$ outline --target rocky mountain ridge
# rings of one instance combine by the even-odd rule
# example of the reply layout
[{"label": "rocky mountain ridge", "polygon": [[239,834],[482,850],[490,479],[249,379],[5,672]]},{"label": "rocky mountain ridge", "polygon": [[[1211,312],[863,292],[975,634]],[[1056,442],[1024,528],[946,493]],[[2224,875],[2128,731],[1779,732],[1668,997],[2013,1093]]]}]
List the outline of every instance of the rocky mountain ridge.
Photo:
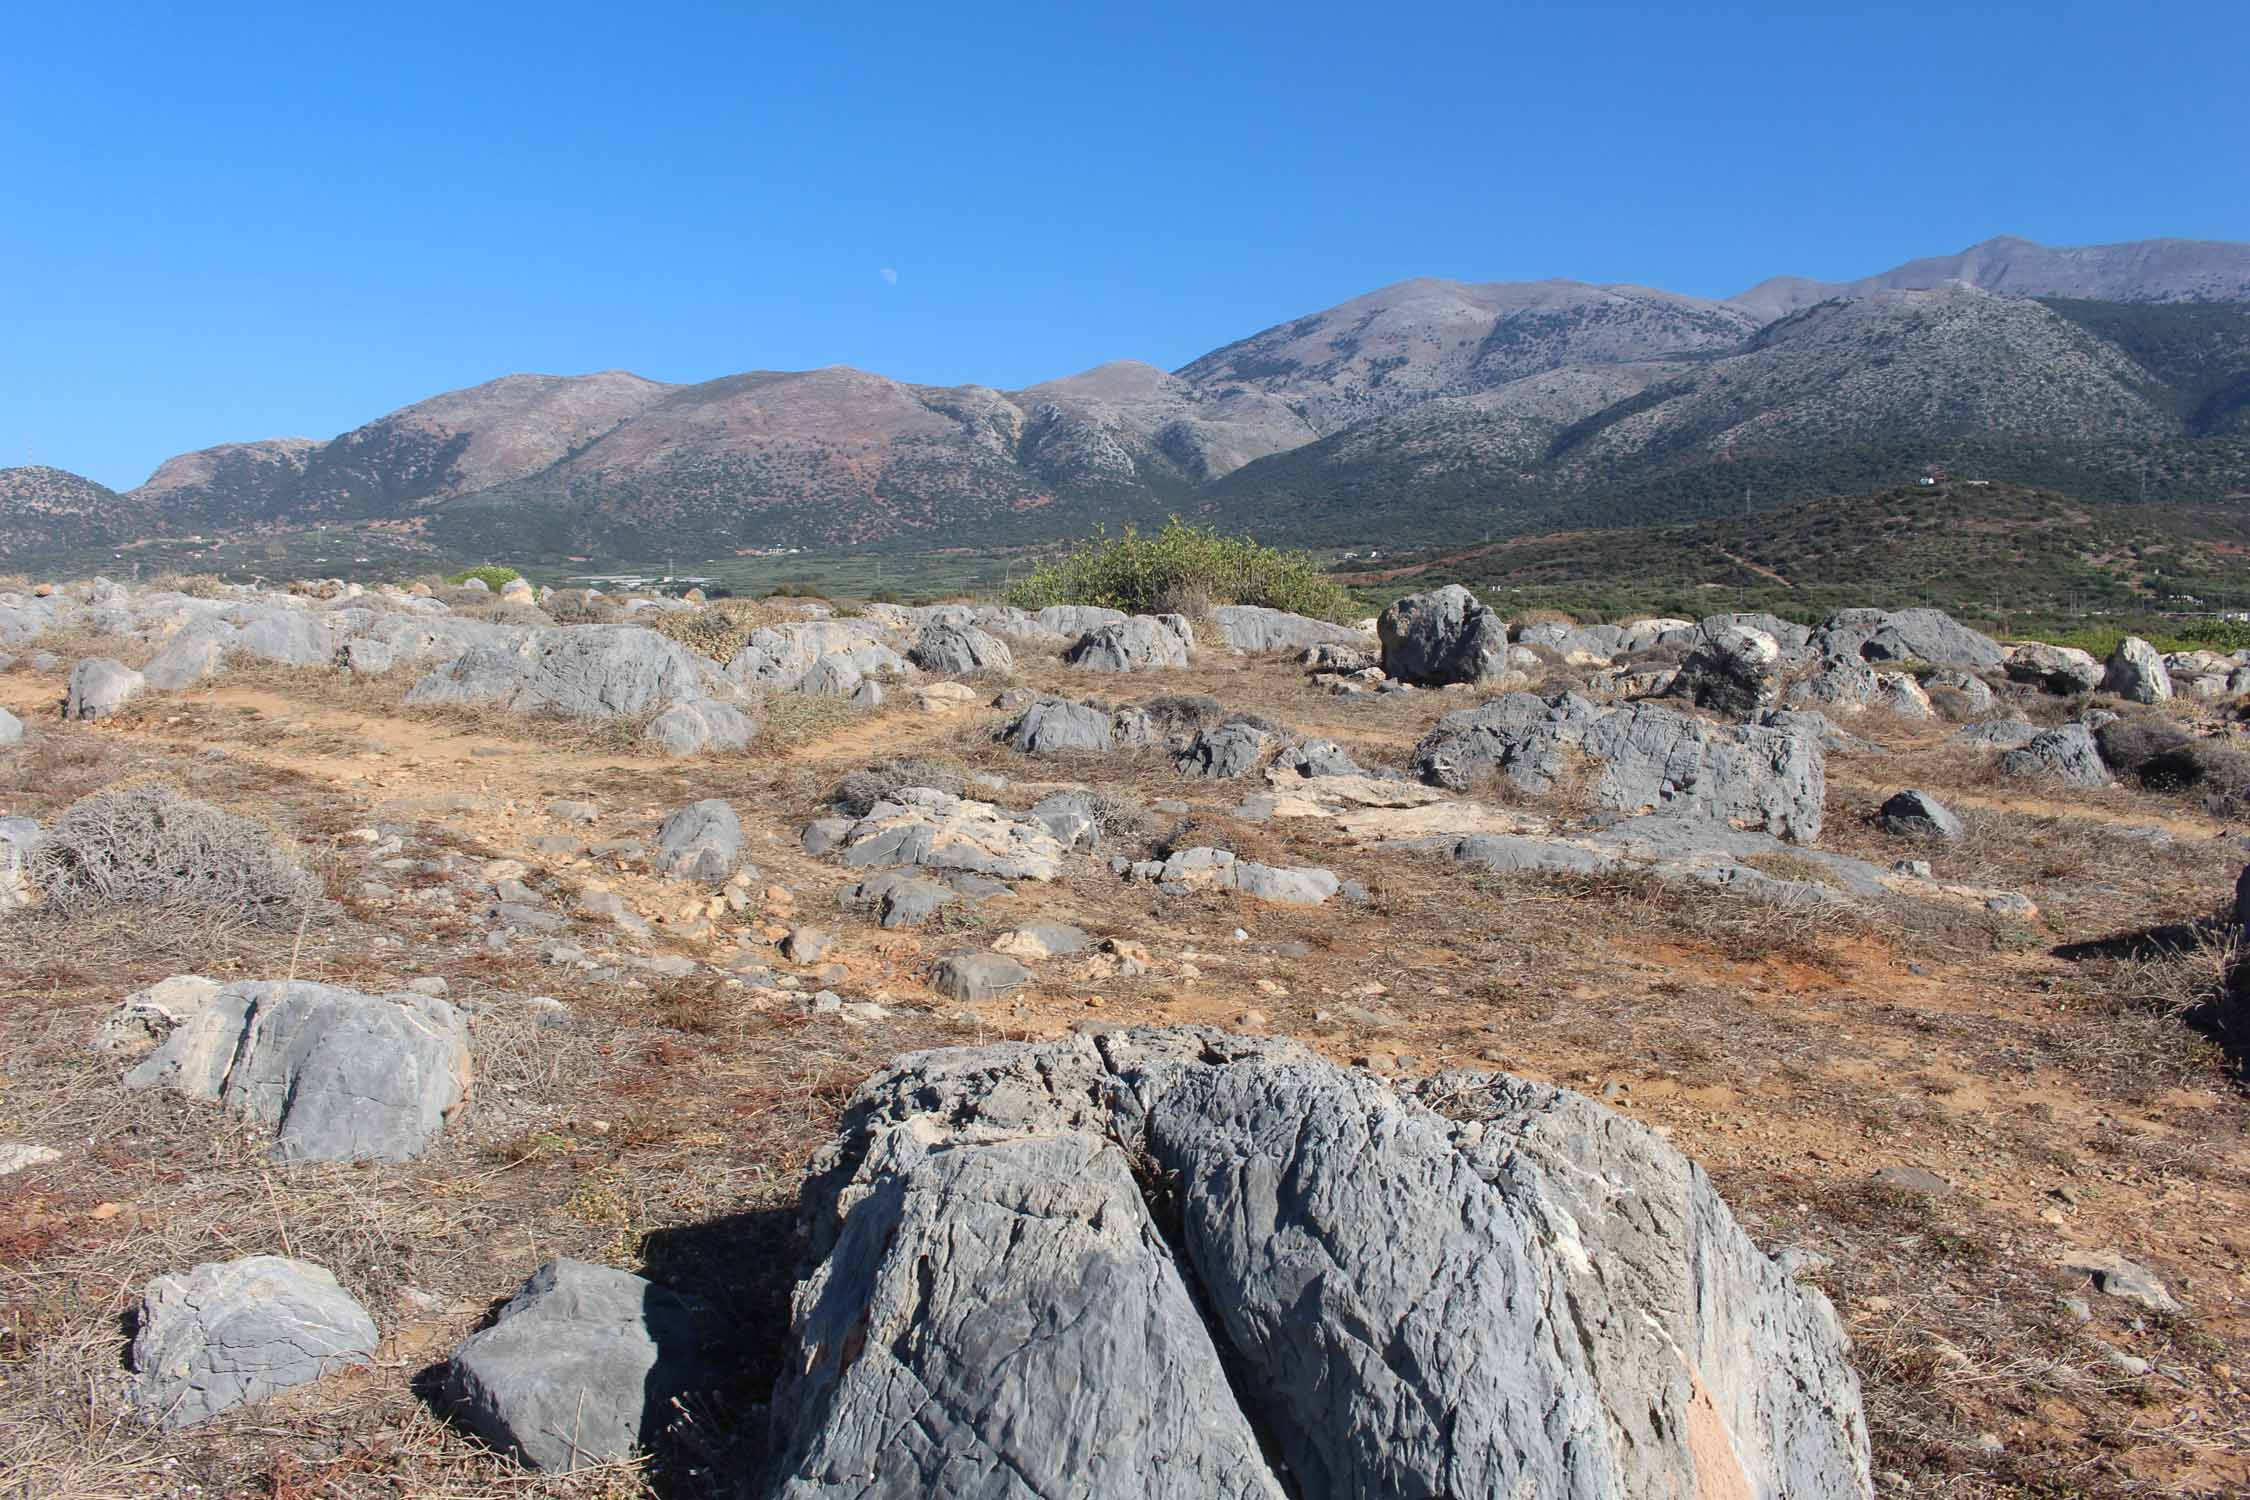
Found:
[{"label": "rocky mountain ridge", "polygon": [[[578,377],[515,375],[413,404],[324,443],[298,438],[227,444],[176,457],[123,496],[56,470],[0,470],[0,548],[13,556],[162,535],[364,523],[409,527],[454,550],[620,557],[937,537],[976,541],[1031,538],[1182,510],[1248,529],[1312,525],[1315,535],[1687,519],[1745,461],[1842,463],[1854,483],[1889,482],[1947,442],[2000,440],[2033,483],[2104,474],[2156,446],[2202,444],[2180,500],[2209,504],[2250,481],[2250,248],[2172,240],[2058,251],[2005,238],[1843,285],[1781,277],[1727,301],[1566,281],[1479,284],[1411,279],[1234,342],[1169,373],[1129,359],[1012,392],[977,385],[925,387],[842,366],[669,385],[617,370]],[[1777,487],[1759,470],[1767,504],[1842,492],[1831,473]]]}]

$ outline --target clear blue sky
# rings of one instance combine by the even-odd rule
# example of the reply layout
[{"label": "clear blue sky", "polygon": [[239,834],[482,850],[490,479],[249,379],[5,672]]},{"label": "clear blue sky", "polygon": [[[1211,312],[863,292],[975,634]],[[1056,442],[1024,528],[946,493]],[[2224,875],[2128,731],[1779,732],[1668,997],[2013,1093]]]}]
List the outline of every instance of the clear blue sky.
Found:
[{"label": "clear blue sky", "polygon": [[177,450],[273,435],[329,436],[422,396],[511,372],[627,368],[665,380],[845,362],[910,380],[1020,385],[1122,356],[1173,366],[1221,343],[1405,276],[1626,280],[1724,296],[1776,272],[1846,279],[2007,231],[2062,245],[2164,235],[2250,240],[2250,4],[2035,3],[1776,6],[1413,4],[912,6],[546,4],[16,6],[0,37],[0,463],[50,462],[125,488]]}]

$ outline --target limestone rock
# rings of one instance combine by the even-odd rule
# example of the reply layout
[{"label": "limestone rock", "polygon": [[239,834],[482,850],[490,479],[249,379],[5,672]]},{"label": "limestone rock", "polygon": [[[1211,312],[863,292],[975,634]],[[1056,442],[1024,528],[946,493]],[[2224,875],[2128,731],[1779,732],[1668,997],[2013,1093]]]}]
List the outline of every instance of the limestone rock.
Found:
[{"label": "limestone rock", "polygon": [[1911,789],[1898,792],[1884,802],[1879,810],[1877,820],[1884,831],[1897,836],[1955,841],[1963,837],[1965,830],[1957,817],[1927,792]]},{"label": "limestone rock", "polygon": [[167,1429],[184,1428],[349,1366],[372,1364],[379,1336],[370,1317],[325,1268],[299,1260],[264,1255],[196,1266],[187,1273],[158,1276],[143,1291],[130,1358],[137,1375],[132,1401],[148,1420]]},{"label": "limestone rock", "polygon": [[699,1330],[708,1316],[674,1292],[625,1271],[561,1258],[543,1265],[497,1314],[491,1326],[469,1336],[450,1359],[443,1390],[457,1421],[532,1469],[553,1473],[626,1458],[649,1444],[670,1419],[674,1400],[711,1380]]},{"label": "limestone rock", "polygon": [[107,717],[116,713],[147,685],[143,675],[110,658],[89,658],[79,662],[72,670],[68,683],[64,712],[65,719],[89,720]]},{"label": "limestone rock", "polygon": [[1152,616],[1132,616],[1122,621],[1101,626],[1083,635],[1065,656],[1074,668],[1120,673],[1189,665],[1193,649],[1193,633],[1185,618],[1175,614]]},{"label": "limestone rock", "polygon": [[723,799],[711,798],[698,801],[672,812],[657,829],[655,866],[673,876],[716,883],[726,880],[740,865],[744,856],[744,838],[741,824],[731,805]]},{"label": "limestone rock", "polygon": [[165,1086],[195,1098],[220,1101],[229,1112],[275,1129],[274,1157],[285,1162],[361,1160],[404,1161],[426,1152],[469,1091],[470,1065],[465,1022],[458,1011],[441,999],[408,993],[376,996],[315,983],[242,981],[224,986],[124,1078],[127,1088]]},{"label": "limestone rock", "polygon": [[[1330,1065],[1291,1043],[1204,1032],[1128,1032],[908,1056],[861,1088],[803,1190],[814,1270],[793,1301],[794,1355],[772,1405],[784,1496],[890,1493],[937,1497],[1069,1493],[1087,1496],[1540,1496],[1563,1500],[1663,1500],[1696,1495],[1868,1497],[1868,1441],[1843,1332],[1827,1300],[1757,1250],[1699,1170],[1651,1131],[1572,1093],[1500,1075],[1452,1075],[1406,1091]],[[1136,1188],[1135,1159],[1168,1185],[1161,1233]]]},{"label": "limestone rock", "polygon": [[2147,641],[2129,636],[2122,641],[2108,659],[2099,683],[2101,689],[2137,703],[2148,704],[2164,701],[2173,696],[2173,685],[2164,661]]},{"label": "limestone rock", "polygon": [[856,868],[917,866],[989,876],[1001,880],[1051,881],[1060,877],[1066,850],[1040,822],[1011,816],[992,805],[925,788],[907,788],[875,806],[844,833],[836,847],[844,864]]},{"label": "limestone rock", "polygon": [[1448,585],[1435,591],[1403,597],[1384,610],[1378,621],[1382,671],[1396,680],[1418,684],[1480,683],[1498,679],[1510,671],[1506,622],[1460,585]]}]

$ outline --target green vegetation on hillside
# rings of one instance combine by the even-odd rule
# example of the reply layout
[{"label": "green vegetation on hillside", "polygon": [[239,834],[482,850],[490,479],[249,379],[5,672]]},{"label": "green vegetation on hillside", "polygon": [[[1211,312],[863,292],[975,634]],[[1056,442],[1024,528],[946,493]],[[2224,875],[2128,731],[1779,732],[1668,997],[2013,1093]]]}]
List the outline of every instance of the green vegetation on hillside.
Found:
[{"label": "green vegetation on hillside", "polygon": [[1197,528],[1172,518],[1156,536],[1144,536],[1130,526],[1114,537],[1102,529],[1061,556],[1043,563],[1007,591],[1008,603],[1030,609],[1066,604],[1091,605],[1141,613],[1174,612],[1196,614],[1220,604],[1258,605],[1331,620],[1347,618],[1357,607],[1349,592],[1324,575],[1310,555],[1264,546],[1246,537],[1224,537],[1214,528]]},{"label": "green vegetation on hillside", "polygon": [[489,588],[496,591],[523,576],[516,568],[492,564],[481,564],[445,576],[445,582],[457,586],[464,585],[473,579],[482,582]]},{"label": "green vegetation on hillside", "polygon": [[2059,622],[2164,630],[2164,618],[2250,609],[2250,507],[2089,506],[2042,489],[1956,483],[1901,486],[1795,508],[1682,525],[1621,530],[1574,530],[1387,558],[1393,578],[1342,574],[1370,604],[1407,589],[1465,582],[1507,613],[1554,607],[1586,620],[1644,612],[1697,617],[1728,609],[1761,609],[1808,622],[1843,607],[1933,605],[1965,619],[2022,629]]}]

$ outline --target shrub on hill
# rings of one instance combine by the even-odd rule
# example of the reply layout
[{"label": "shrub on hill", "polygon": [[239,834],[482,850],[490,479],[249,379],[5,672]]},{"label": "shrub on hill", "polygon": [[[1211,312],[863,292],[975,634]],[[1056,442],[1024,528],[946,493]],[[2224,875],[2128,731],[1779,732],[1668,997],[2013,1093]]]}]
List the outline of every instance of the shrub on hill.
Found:
[{"label": "shrub on hill", "polygon": [[1352,617],[1358,610],[1349,592],[1325,575],[1310,555],[1264,546],[1246,537],[1225,537],[1212,527],[1193,527],[1174,517],[1155,536],[1144,536],[1130,525],[1114,537],[1101,528],[1064,555],[1043,563],[1007,591],[1007,603],[1029,609],[1068,604],[1114,608],[1133,613],[1203,613],[1220,604],[1257,605],[1334,621]]},{"label": "shrub on hill", "polygon": [[499,565],[485,564],[463,570],[446,576],[445,582],[455,586],[464,585],[473,579],[483,582],[489,589],[496,591],[521,577],[520,572],[513,568]]}]

